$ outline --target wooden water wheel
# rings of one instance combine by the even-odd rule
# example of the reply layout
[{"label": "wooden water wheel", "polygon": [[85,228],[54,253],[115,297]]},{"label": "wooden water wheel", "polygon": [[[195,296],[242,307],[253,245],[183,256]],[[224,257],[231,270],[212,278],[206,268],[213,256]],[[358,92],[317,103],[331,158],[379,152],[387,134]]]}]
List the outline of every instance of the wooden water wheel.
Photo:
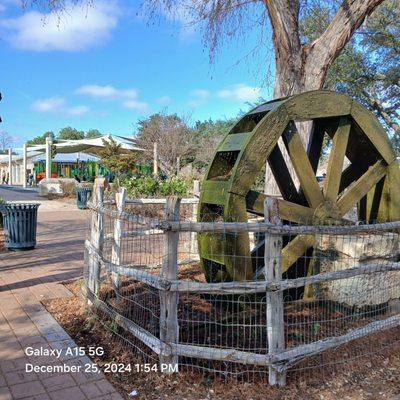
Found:
[{"label": "wooden water wheel", "polygon": [[[358,219],[369,223],[400,220],[400,171],[395,154],[387,135],[374,115],[353,100],[341,94],[327,91],[313,91],[286,98],[270,101],[255,108],[238,121],[220,144],[209,167],[201,192],[199,210],[199,221],[248,221],[250,217],[263,216],[263,205],[266,195],[254,186],[267,161],[280,191],[278,205],[281,218],[288,223],[295,224],[348,223],[345,215],[357,207]],[[199,234],[199,248],[202,265],[208,281],[233,280],[251,280],[263,263],[262,256],[264,249],[263,239],[251,249],[249,234],[218,234]],[[311,254],[315,239],[313,235],[299,235],[286,239],[282,253],[282,273],[297,268],[300,260]],[[327,158],[326,177],[322,183],[318,182],[316,174],[326,140],[331,142]],[[301,121],[308,121],[311,133],[307,149],[303,144],[297,127]]]}]

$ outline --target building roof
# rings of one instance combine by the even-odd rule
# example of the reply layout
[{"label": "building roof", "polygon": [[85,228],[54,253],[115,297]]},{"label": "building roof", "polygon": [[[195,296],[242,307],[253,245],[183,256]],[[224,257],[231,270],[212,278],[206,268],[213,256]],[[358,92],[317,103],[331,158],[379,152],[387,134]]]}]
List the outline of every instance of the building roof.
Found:
[{"label": "building roof", "polygon": [[[105,146],[105,142],[110,142],[112,140],[119,145],[123,153],[138,152],[145,151],[145,150],[134,145],[134,140],[126,138],[109,135],[105,135],[100,137],[91,139],[71,140],[61,140],[53,144],[56,148],[57,155],[54,161],[76,161],[76,153],[84,153],[86,158],[87,159],[81,158],[81,160],[87,160],[89,156],[96,157]],[[46,150],[46,144],[40,144],[27,147],[27,156],[28,160],[34,161],[41,159]],[[0,155],[0,164],[4,164],[8,163],[8,154]],[[18,162],[22,160],[22,154],[13,154],[12,157],[13,162]],[[58,155],[61,154],[74,154],[74,156],[64,158]],[[131,143],[127,143],[128,140]]]}]

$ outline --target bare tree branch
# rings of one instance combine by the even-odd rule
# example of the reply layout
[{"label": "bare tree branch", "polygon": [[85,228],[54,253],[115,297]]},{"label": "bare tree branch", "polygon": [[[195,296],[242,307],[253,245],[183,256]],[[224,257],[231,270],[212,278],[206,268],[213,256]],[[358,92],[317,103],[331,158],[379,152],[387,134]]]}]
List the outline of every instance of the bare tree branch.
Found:
[{"label": "bare tree branch", "polygon": [[355,30],[359,28],[367,16],[371,14],[377,6],[383,2],[383,0],[344,0],[324,33],[312,43],[304,49],[307,57],[304,73],[304,88],[308,90],[320,88],[324,82],[328,68],[341,52],[350,39]]}]

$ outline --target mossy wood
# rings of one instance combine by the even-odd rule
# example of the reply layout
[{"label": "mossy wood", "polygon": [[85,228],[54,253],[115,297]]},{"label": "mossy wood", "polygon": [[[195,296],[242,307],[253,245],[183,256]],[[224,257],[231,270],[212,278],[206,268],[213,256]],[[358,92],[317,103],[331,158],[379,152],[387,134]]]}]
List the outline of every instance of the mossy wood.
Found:
[{"label": "mossy wood", "polygon": [[[353,100],[342,94],[326,91],[313,91],[282,99],[274,100],[258,106],[240,119],[220,144],[209,167],[200,195],[199,221],[225,221],[244,222],[251,218],[263,216],[263,206],[266,195],[259,189],[255,188],[255,184],[267,161],[281,194],[278,200],[280,216],[285,222],[295,224],[329,224],[352,223],[345,217],[347,213],[357,207],[358,219],[370,223],[400,220],[400,170],[395,154],[386,133],[374,115]],[[264,241],[262,237],[251,247],[249,234],[245,233],[233,234],[198,234],[199,248],[202,265],[208,282],[252,280],[263,267]],[[315,239],[314,235],[299,235],[287,239],[283,247],[281,264],[283,273],[294,270],[303,264],[303,275],[307,255],[311,255]],[[318,182],[316,175],[323,149],[324,137],[332,141],[327,161],[326,176],[323,183]],[[310,121],[311,134],[306,148],[297,129],[300,121]],[[301,275],[300,271],[294,271],[293,277]]]}]

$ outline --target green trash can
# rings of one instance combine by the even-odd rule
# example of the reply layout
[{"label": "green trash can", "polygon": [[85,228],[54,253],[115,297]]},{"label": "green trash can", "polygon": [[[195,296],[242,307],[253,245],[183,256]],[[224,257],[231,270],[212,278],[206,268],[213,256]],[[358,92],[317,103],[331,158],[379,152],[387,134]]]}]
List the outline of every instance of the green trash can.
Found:
[{"label": "green trash can", "polygon": [[77,207],[80,209],[87,209],[87,203],[91,195],[92,191],[92,188],[78,187],[76,189],[76,193]]},{"label": "green trash can", "polygon": [[3,221],[5,236],[5,247],[9,250],[15,251],[22,250],[32,250],[36,245],[37,215],[37,211],[40,203],[9,202],[5,204],[0,204],[0,210],[3,216]]}]

